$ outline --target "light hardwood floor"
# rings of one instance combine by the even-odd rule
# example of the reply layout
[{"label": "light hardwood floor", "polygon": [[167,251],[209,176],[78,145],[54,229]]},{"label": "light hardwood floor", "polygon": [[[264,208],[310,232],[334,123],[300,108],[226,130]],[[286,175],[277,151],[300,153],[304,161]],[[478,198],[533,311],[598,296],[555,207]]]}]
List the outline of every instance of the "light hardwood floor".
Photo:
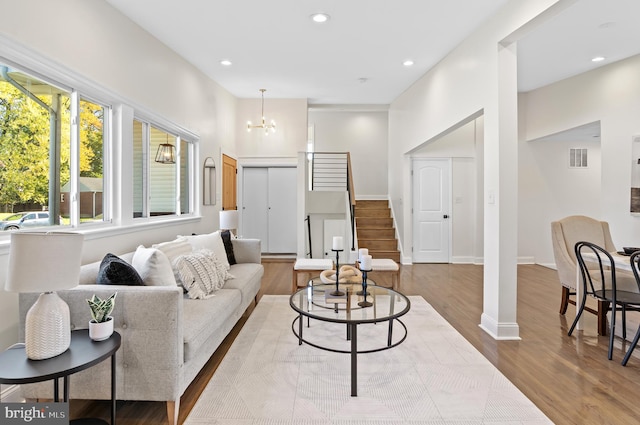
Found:
[{"label": "light hardwood floor", "polygon": [[[496,341],[478,327],[482,310],[482,266],[438,264],[401,266],[401,292],[410,295],[421,295],[450,323],[547,415],[555,424],[640,424],[640,357],[633,357],[626,368],[620,365],[624,353],[621,348],[615,349],[613,361],[607,360],[608,339],[597,335],[595,315],[586,314],[585,330],[568,337],[566,333],[576,310],[570,305],[566,317],[559,315],[560,288],[556,272],[541,266],[525,265],[518,267],[518,321],[522,341]],[[179,421],[183,422],[241,328],[248,314],[242,319],[182,397]],[[167,423],[164,403],[129,402],[119,401],[117,415],[118,425],[160,424]],[[292,261],[264,261],[265,273],[259,297],[266,294],[288,294],[290,290]],[[108,402],[71,401],[71,417],[95,416],[108,418]],[[390,284],[382,276],[371,277],[380,284]]]}]

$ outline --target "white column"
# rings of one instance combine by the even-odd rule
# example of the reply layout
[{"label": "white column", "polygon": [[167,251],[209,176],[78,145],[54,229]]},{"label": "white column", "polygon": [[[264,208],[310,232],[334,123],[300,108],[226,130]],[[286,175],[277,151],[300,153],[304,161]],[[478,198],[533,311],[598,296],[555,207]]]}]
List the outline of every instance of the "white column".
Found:
[{"label": "white column", "polygon": [[515,43],[507,46],[498,46],[497,98],[485,108],[485,136],[484,155],[485,159],[484,212],[484,287],[483,310],[480,327],[496,339],[503,340],[519,340],[519,328],[516,321],[517,301],[517,182],[518,175],[517,158],[518,125],[517,106],[517,55]]}]

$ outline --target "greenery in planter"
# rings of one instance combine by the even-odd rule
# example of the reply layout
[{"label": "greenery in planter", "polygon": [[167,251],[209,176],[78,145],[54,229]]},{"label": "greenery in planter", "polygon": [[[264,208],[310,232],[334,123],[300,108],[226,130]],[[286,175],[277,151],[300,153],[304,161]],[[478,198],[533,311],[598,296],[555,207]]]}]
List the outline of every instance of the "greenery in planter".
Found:
[{"label": "greenery in planter", "polygon": [[91,299],[87,300],[90,307],[91,313],[92,318],[94,322],[99,323],[106,322],[110,315],[113,310],[115,303],[116,292],[106,299],[101,299],[94,294]]}]

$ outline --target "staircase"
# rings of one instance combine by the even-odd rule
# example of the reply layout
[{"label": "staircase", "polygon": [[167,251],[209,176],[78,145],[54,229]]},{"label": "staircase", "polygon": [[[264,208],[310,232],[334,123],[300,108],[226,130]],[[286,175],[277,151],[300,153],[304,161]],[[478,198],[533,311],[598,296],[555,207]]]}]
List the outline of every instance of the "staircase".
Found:
[{"label": "staircase", "polygon": [[360,200],[356,202],[355,213],[358,247],[368,249],[373,258],[388,258],[400,263],[400,253],[398,249],[398,243],[395,237],[395,230],[389,206],[387,201],[367,200]]}]

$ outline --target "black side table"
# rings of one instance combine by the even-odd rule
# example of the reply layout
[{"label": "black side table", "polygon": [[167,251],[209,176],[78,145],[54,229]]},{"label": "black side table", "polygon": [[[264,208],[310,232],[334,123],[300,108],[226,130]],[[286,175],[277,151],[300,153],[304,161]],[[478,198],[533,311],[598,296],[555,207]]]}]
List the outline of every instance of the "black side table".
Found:
[{"label": "black side table", "polygon": [[[115,355],[121,344],[121,335],[115,331],[108,340],[96,342],[89,339],[88,329],[72,331],[70,348],[63,353],[53,358],[42,360],[31,360],[27,358],[24,347],[13,348],[0,353],[0,383],[7,384],[27,384],[50,380],[54,380],[54,402],[59,402],[59,378],[63,378],[64,402],[69,402],[69,376],[75,373],[90,368],[111,356],[111,425],[115,425],[116,413],[116,388]],[[105,422],[100,420],[92,419],[84,420],[83,419],[71,421],[72,424],[100,424]]]}]

